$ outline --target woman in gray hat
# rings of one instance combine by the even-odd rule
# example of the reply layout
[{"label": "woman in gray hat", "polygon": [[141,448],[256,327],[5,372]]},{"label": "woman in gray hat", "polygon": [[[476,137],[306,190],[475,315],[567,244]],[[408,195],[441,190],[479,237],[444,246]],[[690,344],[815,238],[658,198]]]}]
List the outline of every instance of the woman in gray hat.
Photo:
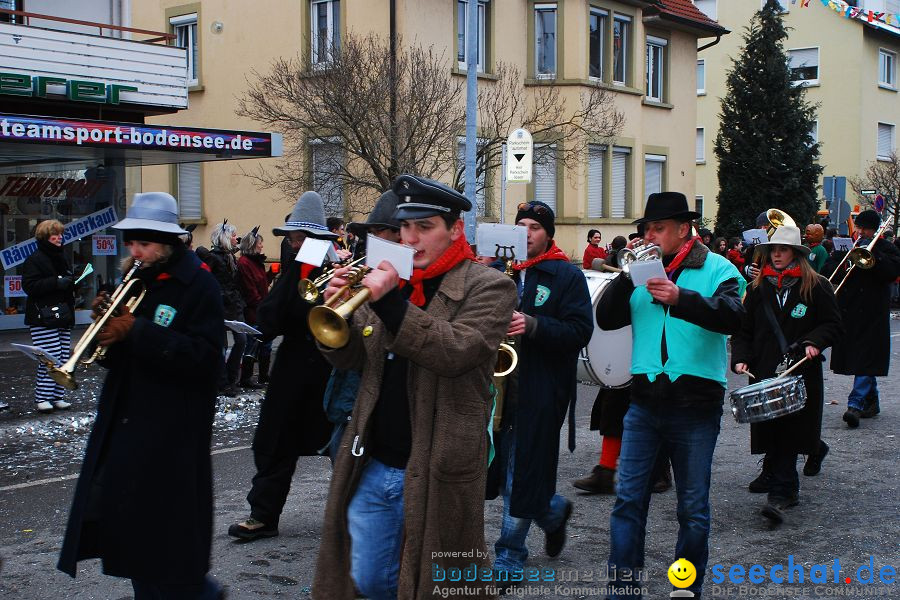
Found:
[{"label": "woman in gray hat", "polygon": [[[165,193],[137,194],[126,218],[118,224],[130,254],[124,267],[142,261],[135,277],[144,284],[147,294],[132,314],[124,307],[119,315],[111,317],[97,338],[100,345],[109,348],[102,364],[108,369],[78,482],[57,568],[75,577],[79,560],[100,557],[104,574],[132,579],[136,600],[165,598],[208,599],[221,597],[218,585],[209,577],[213,499],[210,444],[221,358],[223,312],[220,288],[207,268],[194,253],[187,250],[178,236],[186,232],[177,225],[176,199]],[[94,302],[95,311],[103,300],[102,294]]]}]

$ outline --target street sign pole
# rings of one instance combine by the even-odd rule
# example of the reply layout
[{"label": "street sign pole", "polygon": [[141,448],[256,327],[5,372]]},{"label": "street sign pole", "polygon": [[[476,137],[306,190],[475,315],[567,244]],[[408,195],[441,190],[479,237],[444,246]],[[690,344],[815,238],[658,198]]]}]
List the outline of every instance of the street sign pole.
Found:
[{"label": "street sign pole", "polygon": [[465,156],[465,195],[472,203],[472,209],[464,214],[465,234],[469,242],[474,242],[475,238],[477,209],[476,186],[477,113],[477,76],[478,28],[477,23],[478,3],[470,0],[467,4],[466,25],[467,82],[466,105],[466,133]]},{"label": "street sign pole", "polygon": [[500,219],[501,224],[505,223],[506,203],[506,189],[507,179],[506,174],[507,152],[507,146],[505,142],[501,146],[501,196]]}]

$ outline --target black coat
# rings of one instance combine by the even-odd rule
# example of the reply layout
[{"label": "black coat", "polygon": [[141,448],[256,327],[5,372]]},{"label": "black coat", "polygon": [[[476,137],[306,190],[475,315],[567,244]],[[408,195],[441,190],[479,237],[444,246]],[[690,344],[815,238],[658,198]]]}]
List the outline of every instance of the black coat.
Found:
[{"label": "black coat", "polygon": [[[791,287],[784,308],[779,307],[774,286],[766,280],[757,288],[750,287],[744,300],[746,311],[742,321],[741,330],[732,337],[732,368],[738,363],[745,363],[757,379],[750,379],[751,383],[772,377],[783,358],[783,353],[766,313],[763,303],[767,303],[772,307],[775,318],[780,326],[787,344],[813,345],[821,351],[831,346],[844,332],[831,286],[824,277],[819,277],[817,286],[813,289],[810,301],[803,301],[800,295],[800,281]],[[815,358],[806,362],[792,373],[803,376],[807,392],[806,405],[801,411],[775,419],[751,425],[751,451],[755,454],[777,451],[810,454],[818,450],[819,445],[824,398],[822,368],[823,358]]]},{"label": "black coat", "polygon": [[148,293],[135,312],[134,325],[126,339],[111,346],[103,365],[109,369],[100,397],[96,421],[90,435],[57,568],[75,577],[79,559],[102,557],[104,574],[166,584],[199,583],[209,568],[213,515],[213,495],[210,445],[218,379],[220,372],[223,321],[221,295],[216,281],[192,252],[178,250],[159,277],[149,269],[137,275],[148,282]]},{"label": "black coat", "polygon": [[[517,370],[511,377],[517,377],[516,385],[508,387],[504,408],[504,421],[512,424],[512,434],[516,436],[516,450],[510,513],[519,518],[536,518],[546,510],[556,489],[560,430],[570,406],[574,407],[577,383],[577,363],[580,350],[588,343],[593,332],[592,304],[585,277],[579,269],[567,262],[554,260],[541,262],[527,270],[520,307],[521,312],[536,317],[537,327],[531,338],[527,334],[517,338],[515,347],[519,360]],[[488,485],[488,497],[496,497],[507,464],[502,437],[511,433],[509,427],[505,427],[494,443],[500,451],[492,464]],[[511,419],[507,418],[507,410],[514,411]],[[541,289],[541,299],[537,299],[539,285]]]},{"label": "black coat", "polygon": [[59,282],[61,277],[73,278],[72,268],[65,259],[62,247],[58,247],[47,241],[38,241],[38,247],[34,253],[26,259],[22,267],[22,282],[24,291],[28,296],[26,300],[25,324],[29,326],[42,326],[38,316],[39,307],[67,304],[72,318],[70,322],[59,324],[64,328],[71,328],[74,324],[74,284],[61,289]]},{"label": "black coat", "polygon": [[221,289],[224,308],[224,318],[228,320],[244,320],[244,310],[246,305],[241,288],[241,278],[234,255],[217,246],[209,250],[201,247],[197,249],[198,256],[208,264]]},{"label": "black coat", "polygon": [[[254,452],[276,457],[308,455],[316,455],[329,441],[333,426],[327,419],[323,406],[324,393],[332,368],[318,350],[308,328],[307,317],[312,306],[300,298],[297,286],[301,277],[301,264],[291,259],[284,267],[268,295],[259,306],[257,312],[257,327],[269,341],[280,335],[284,337],[276,352],[253,443]],[[319,268],[309,274],[311,280],[322,273]]]},{"label": "black coat", "polygon": [[[900,276],[900,251],[892,244],[882,239],[877,242],[874,248],[875,266],[870,269],[855,268],[837,296],[838,304],[847,334],[837,341],[832,352],[831,368],[836,374],[853,375],[888,376],[890,360],[890,284]],[[836,288],[842,278],[841,273],[832,280]]]}]

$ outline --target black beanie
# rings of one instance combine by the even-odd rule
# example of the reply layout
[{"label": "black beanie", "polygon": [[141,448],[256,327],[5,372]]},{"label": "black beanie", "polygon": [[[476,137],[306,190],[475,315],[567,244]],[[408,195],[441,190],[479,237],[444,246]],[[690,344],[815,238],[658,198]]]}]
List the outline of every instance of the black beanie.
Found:
[{"label": "black beanie", "polygon": [[881,218],[876,211],[869,209],[859,213],[855,220],[855,227],[869,229],[878,229],[881,224]]},{"label": "black beanie", "polygon": [[147,229],[127,229],[123,231],[123,242],[137,241],[152,242],[176,246],[182,244],[178,234]]},{"label": "black beanie", "polygon": [[[538,222],[546,231],[551,240],[554,236],[555,232],[554,215],[553,210],[545,203],[538,201],[533,201],[528,203],[524,203],[526,210],[520,210],[524,206],[519,204],[520,208],[516,214],[515,223],[524,218],[529,218]],[[536,207],[541,207],[545,210],[535,210]]]}]

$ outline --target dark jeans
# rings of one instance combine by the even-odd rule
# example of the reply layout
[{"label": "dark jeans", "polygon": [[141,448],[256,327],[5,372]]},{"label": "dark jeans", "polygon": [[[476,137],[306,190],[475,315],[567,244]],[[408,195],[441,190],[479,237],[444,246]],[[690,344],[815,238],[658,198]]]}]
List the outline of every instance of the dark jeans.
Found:
[{"label": "dark jeans", "polygon": [[798,456],[798,452],[781,452],[775,451],[766,454],[766,460],[769,465],[771,476],[771,484],[769,496],[773,498],[789,498],[799,492],[799,478],[796,466]]},{"label": "dark jeans", "polygon": [[[644,568],[646,525],[652,486],[654,465],[661,449],[668,451],[673,468],[677,495],[677,513],[679,529],[674,558],[686,558],[696,567],[697,579],[689,589],[699,597],[707,565],[710,522],[709,491],[713,453],[719,432],[722,408],[718,403],[687,407],[670,398],[671,402],[655,402],[648,405],[632,403],[626,415],[618,471],[617,496],[610,520],[611,541],[609,563],[611,572],[621,573],[621,569],[630,569],[634,573]],[[633,594],[614,598],[640,598],[640,583],[636,577],[629,581],[622,578],[613,579],[616,587],[633,589]]]},{"label": "dark jeans", "polygon": [[252,486],[247,498],[251,508],[251,517],[268,525],[278,527],[280,516],[289,493],[292,479],[297,463],[298,458],[296,454],[278,457],[270,456],[254,452],[256,471],[252,481]]},{"label": "dark jeans", "polygon": [[202,583],[194,584],[175,585],[169,584],[159,584],[151,582],[145,582],[132,579],[135,600],[216,600],[223,597],[223,592],[221,587],[215,579],[207,575]]}]

